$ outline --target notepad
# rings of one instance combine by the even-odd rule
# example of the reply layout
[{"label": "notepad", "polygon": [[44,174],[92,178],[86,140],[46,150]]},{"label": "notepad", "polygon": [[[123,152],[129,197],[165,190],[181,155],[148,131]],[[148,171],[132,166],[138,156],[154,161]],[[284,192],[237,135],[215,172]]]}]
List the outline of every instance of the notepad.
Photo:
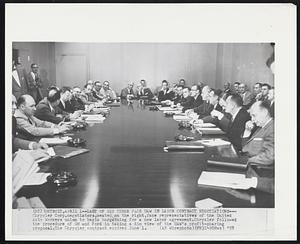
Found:
[{"label": "notepad", "polygon": [[232,144],[228,141],[223,140],[219,138],[217,138],[215,139],[199,140],[199,142],[200,142],[204,145],[209,147],[218,146],[223,146]]},{"label": "notepad", "polygon": [[62,137],[46,138],[41,138],[39,142],[41,143],[45,143],[49,145],[55,145],[62,144],[66,144],[69,139],[73,139],[72,138],[67,136],[68,137]]},{"label": "notepad", "polygon": [[253,180],[252,178],[248,178],[243,174],[231,173],[217,172],[213,172],[203,171],[200,176],[198,180],[198,184],[201,185],[224,187],[236,189],[249,189],[253,184]]},{"label": "notepad", "polygon": [[174,120],[179,121],[189,121],[192,119],[188,116],[184,115],[176,115],[176,113],[173,117]]},{"label": "notepad", "polygon": [[209,208],[218,208],[223,206],[223,204],[210,198],[205,198],[207,199],[200,200],[195,202],[195,207],[204,209]]}]

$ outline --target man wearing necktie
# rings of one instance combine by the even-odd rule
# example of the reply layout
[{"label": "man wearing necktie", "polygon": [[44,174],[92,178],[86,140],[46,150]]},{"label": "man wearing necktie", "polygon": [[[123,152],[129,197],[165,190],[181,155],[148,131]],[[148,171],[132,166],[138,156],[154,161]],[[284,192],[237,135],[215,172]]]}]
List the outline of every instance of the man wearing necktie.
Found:
[{"label": "man wearing necktie", "polygon": [[16,98],[17,99],[21,96],[25,94],[27,94],[27,86],[25,77],[23,69],[20,63],[15,63],[15,61],[13,61],[12,74],[12,92],[13,94]]},{"label": "man wearing necktie", "polygon": [[41,80],[38,72],[39,68],[37,64],[33,63],[31,66],[31,70],[28,74],[27,77],[28,93],[33,97],[37,104],[40,100],[42,100],[43,96],[41,90],[42,86],[42,82]]}]

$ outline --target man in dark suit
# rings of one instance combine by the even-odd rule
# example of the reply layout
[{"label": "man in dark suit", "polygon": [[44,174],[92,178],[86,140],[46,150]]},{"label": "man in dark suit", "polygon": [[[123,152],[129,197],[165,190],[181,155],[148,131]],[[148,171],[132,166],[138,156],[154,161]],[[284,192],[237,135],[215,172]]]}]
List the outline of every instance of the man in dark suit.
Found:
[{"label": "man in dark suit", "polygon": [[68,113],[72,113],[76,111],[76,110],[73,105],[72,105],[70,101],[72,97],[71,88],[69,87],[62,87],[61,91],[60,104],[59,102],[58,108],[63,111]]},{"label": "man in dark suit", "polygon": [[193,109],[193,113],[194,112],[198,114],[200,119],[206,116],[209,116],[211,111],[213,110],[213,105],[211,105],[209,101],[210,97],[209,95],[210,89],[210,87],[208,86],[204,86],[201,93],[202,98],[204,102],[199,106]]},{"label": "man in dark suit", "polygon": [[37,64],[33,63],[32,65],[31,63],[31,70],[27,75],[27,80],[28,92],[35,100],[37,104],[43,97],[41,90],[42,86],[42,82],[40,78],[38,71],[39,68]]},{"label": "man in dark suit", "polygon": [[183,91],[183,88],[185,88],[181,85],[177,85],[175,94],[173,99],[171,100],[173,101],[175,105],[179,103],[180,103],[183,98],[183,93],[182,95]]},{"label": "man in dark suit", "polygon": [[[221,112],[222,112],[223,108],[222,107],[219,103],[220,99],[221,99],[222,91],[218,89],[217,90],[213,89],[211,89],[211,91],[209,93],[209,104],[212,106],[210,107],[211,111],[215,110]],[[204,123],[212,123],[217,125],[218,123],[218,119],[210,114],[202,118],[200,121],[201,121]]]},{"label": "man in dark suit", "polygon": [[153,94],[150,89],[146,85],[146,81],[141,79],[140,84],[137,90],[137,97],[138,99],[143,98],[151,99],[153,98]]},{"label": "man in dark suit", "polygon": [[226,100],[228,96],[232,94],[232,92],[230,88],[231,84],[229,82],[225,82],[224,85],[224,89],[222,97],[225,101]]},{"label": "man in dark suit", "polygon": [[252,100],[253,100],[253,94],[249,91],[246,90],[246,85],[243,83],[242,82],[239,86],[239,93],[242,98],[243,102],[243,105],[246,110],[250,108]]},{"label": "man in dark suit", "polygon": [[95,81],[93,85],[92,93],[93,97],[99,100],[102,100],[104,97],[102,93],[101,95],[101,90],[102,86],[100,81]]},{"label": "man in dark suit", "polygon": [[[252,105],[251,110],[250,108],[251,121],[247,122],[245,131],[243,137],[243,153],[250,157],[249,158],[248,161],[254,163],[262,165],[270,165],[274,164],[274,120],[271,116],[270,111],[270,105],[268,101],[258,101]],[[251,133],[254,127],[254,123],[258,127],[254,133]]]},{"label": "man in dark suit", "polygon": [[201,94],[201,89],[200,85],[193,85],[191,88],[191,95],[194,99],[193,103],[191,108],[195,108],[199,106],[203,103],[203,100]]},{"label": "man in dark suit", "polygon": [[28,90],[24,73],[24,71],[20,63],[19,64],[15,64],[14,60],[13,62],[12,79],[12,92],[13,94],[16,98],[17,99],[21,96],[28,93]]},{"label": "man in dark suit", "polygon": [[233,88],[234,86],[234,88],[232,93],[235,94],[239,94],[239,88],[240,82],[236,81],[234,84]]},{"label": "man in dark suit", "polygon": [[67,113],[61,114],[58,113],[59,110],[57,108],[60,102],[61,95],[60,90],[59,90],[55,87],[51,87],[48,92],[48,95],[44,99],[40,101],[36,108],[35,116],[39,119],[45,121],[51,122],[55,124],[59,124],[59,123],[70,119],[70,118]]},{"label": "man in dark suit", "polygon": [[72,92],[72,96],[70,101],[71,105],[75,110],[75,111],[78,110],[85,110],[85,104],[83,100],[81,98],[81,94],[82,94],[81,90],[78,86],[74,86],[76,87],[73,87]]},{"label": "man in dark suit", "polygon": [[169,88],[169,84],[165,79],[164,81],[163,79],[162,84],[160,91],[158,93],[158,101],[165,101],[170,100],[168,101],[172,100],[175,95],[173,91],[170,89]]},{"label": "man in dark suit", "polygon": [[242,149],[242,136],[244,132],[246,122],[250,120],[250,116],[246,110],[242,107],[243,103],[242,99],[239,95],[235,94],[233,94],[226,99],[226,105],[225,112],[230,114],[232,115],[231,119],[230,119],[222,113],[218,111],[214,110],[211,114],[213,116],[219,119],[219,126],[226,134],[229,140],[238,152]]},{"label": "man in dark suit", "polygon": [[189,87],[185,87],[183,90],[183,98],[180,103],[177,104],[178,107],[182,106],[183,108],[183,112],[184,112],[189,109],[191,109],[194,101],[194,98],[190,96],[190,89]]},{"label": "man in dark suit", "polygon": [[129,100],[135,97],[133,87],[134,87],[134,83],[132,82],[128,82],[128,86],[127,87],[122,89],[121,94],[121,98],[123,99],[127,99]]}]

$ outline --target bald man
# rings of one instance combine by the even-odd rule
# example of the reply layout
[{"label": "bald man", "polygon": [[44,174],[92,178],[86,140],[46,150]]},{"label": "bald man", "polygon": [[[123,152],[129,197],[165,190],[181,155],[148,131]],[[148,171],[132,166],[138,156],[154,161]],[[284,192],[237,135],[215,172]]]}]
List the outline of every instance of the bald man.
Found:
[{"label": "bald man", "polygon": [[16,118],[14,116],[15,112],[17,108],[16,103],[17,103],[16,99],[14,95],[12,95],[12,138],[12,147],[13,153],[20,149],[34,150],[37,149],[47,149],[48,147],[48,145],[44,143],[40,143],[23,139],[18,137],[18,134],[16,126],[17,126]]},{"label": "bald man", "polygon": [[22,95],[17,101],[17,109],[14,115],[16,119],[17,123],[17,128],[20,134],[21,134],[26,138],[30,138],[38,136],[51,136],[62,133],[68,130],[70,128],[65,125],[57,125],[53,123],[45,121],[40,120],[34,116],[36,109],[35,105],[35,100],[29,95]]},{"label": "bald man", "polygon": [[[270,165],[274,164],[274,121],[271,116],[270,109],[270,105],[268,101],[258,101],[253,104],[250,109],[251,121],[247,122],[245,132],[244,131],[243,147],[242,151],[249,156],[249,162],[259,164],[266,165]],[[255,123],[258,128],[251,136],[251,132],[254,127]]]}]

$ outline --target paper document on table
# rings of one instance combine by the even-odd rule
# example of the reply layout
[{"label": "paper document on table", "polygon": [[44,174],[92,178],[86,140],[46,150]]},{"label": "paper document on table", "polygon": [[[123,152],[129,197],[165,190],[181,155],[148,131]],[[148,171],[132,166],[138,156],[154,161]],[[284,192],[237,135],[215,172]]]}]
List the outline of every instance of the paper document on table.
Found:
[{"label": "paper document on table", "polygon": [[205,198],[207,199],[200,200],[195,202],[195,207],[203,209],[212,208],[218,208],[223,206],[223,204],[210,198]]},{"label": "paper document on table", "polygon": [[73,139],[71,137],[65,136],[67,137],[62,137],[46,138],[41,138],[39,142],[42,143],[42,142],[47,144],[50,145],[65,144],[66,144],[69,139]]},{"label": "paper document on table", "polygon": [[200,134],[209,135],[223,135],[226,133],[220,129],[216,127],[217,128],[204,128],[196,127],[196,129]]},{"label": "paper document on table", "polygon": [[200,141],[203,145],[212,147],[215,146],[221,146],[228,145],[232,144],[228,141],[226,141],[222,139],[217,138],[215,139],[199,140],[199,143]]},{"label": "paper document on table", "polygon": [[229,173],[217,172],[213,172],[203,171],[200,176],[198,180],[198,184],[201,185],[205,185],[222,187],[226,187],[236,189],[248,189],[250,188],[253,181],[253,179],[252,178],[248,178],[243,174]]},{"label": "paper document on table", "polygon": [[179,111],[177,108],[165,107],[157,106],[160,111]]},{"label": "paper document on table", "polygon": [[164,114],[170,113],[178,115],[182,115],[182,112],[178,110],[171,111],[169,110],[167,111],[163,111]]},{"label": "paper document on table", "polygon": [[97,114],[92,114],[88,115],[85,115],[81,116],[84,117],[86,121],[104,121],[105,119],[105,117],[101,115]]},{"label": "paper document on table", "polygon": [[46,182],[47,182],[47,177],[52,174],[50,173],[34,173],[30,175],[27,179],[24,185],[40,185]]},{"label": "paper document on table", "polygon": [[217,126],[215,124],[209,123],[197,123],[197,121],[193,123],[194,127],[205,128],[214,128]]},{"label": "paper document on table", "polygon": [[174,115],[173,118],[174,120],[179,121],[188,121],[192,119],[188,116],[184,115]]}]

